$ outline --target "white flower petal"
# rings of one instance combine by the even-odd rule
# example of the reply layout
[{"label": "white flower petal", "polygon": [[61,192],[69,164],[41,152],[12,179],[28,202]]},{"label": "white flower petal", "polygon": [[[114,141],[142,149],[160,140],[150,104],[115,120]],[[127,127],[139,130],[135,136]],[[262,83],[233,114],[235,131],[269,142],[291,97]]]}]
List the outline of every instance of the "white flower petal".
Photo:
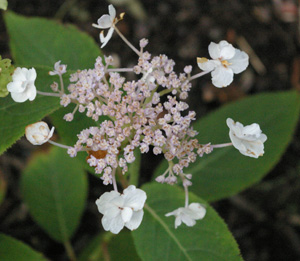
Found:
[{"label": "white flower petal", "polygon": [[107,36],[106,34],[105,38],[103,32],[100,33],[100,42],[103,43],[101,46],[102,49],[108,42],[111,38],[113,34],[114,30],[114,29],[112,26],[108,31]]},{"label": "white flower petal", "polygon": [[262,132],[259,125],[257,123],[253,123],[253,124],[245,126],[243,130],[243,133],[245,133],[245,135],[252,135],[256,137],[254,138],[258,138],[261,134]]},{"label": "white flower petal", "polygon": [[176,216],[175,221],[175,229],[178,229],[176,228],[182,224],[182,221],[181,216]]},{"label": "white flower petal", "polygon": [[227,61],[230,63],[229,68],[231,68],[235,74],[238,74],[245,70],[248,67],[249,63],[249,58],[248,54],[244,52],[239,50],[240,49],[235,49],[235,54],[233,58]]},{"label": "white flower petal", "polygon": [[219,58],[222,58],[220,59],[225,60],[233,58],[235,54],[235,50],[236,50],[232,45],[227,42],[227,41],[224,40],[219,42],[219,47],[220,51]]},{"label": "white flower petal", "polygon": [[221,64],[220,61],[210,60],[209,60],[205,58],[199,58],[201,59],[197,59],[197,63],[200,69],[204,71],[211,71],[217,67],[217,66]]},{"label": "white flower petal", "polygon": [[103,15],[99,18],[97,22],[98,26],[97,27],[101,29],[107,29],[111,27],[112,25],[111,19],[109,15],[105,14],[106,15]]},{"label": "white flower petal", "polygon": [[109,8],[109,14],[111,18],[112,22],[116,16],[116,11],[113,5],[111,5],[113,4],[109,5],[108,10]]},{"label": "white flower petal", "polygon": [[36,97],[37,92],[36,90],[36,86],[35,88],[34,84],[30,84],[27,88],[27,90],[25,92],[27,96],[30,101],[34,100]]},{"label": "white flower petal", "polygon": [[190,227],[195,225],[196,223],[196,221],[190,217],[191,216],[185,214],[184,212],[181,216],[181,221],[186,224],[186,225]]},{"label": "white flower petal", "polygon": [[104,230],[112,232],[113,234],[117,234],[123,229],[124,225],[124,223],[122,219],[121,215],[119,215],[112,219],[105,216],[104,215],[101,221],[104,229]]},{"label": "white flower petal", "polygon": [[115,191],[110,191],[112,192],[106,192],[102,195],[101,195],[99,199],[96,200],[96,204],[100,213],[103,214],[104,214],[106,210],[110,207],[111,203],[111,201],[117,197],[120,197],[120,193],[119,193]]},{"label": "white flower petal", "polygon": [[233,131],[230,131],[229,134],[230,138],[232,143],[235,148],[241,151],[245,151],[246,149],[246,148],[241,139],[237,137]]},{"label": "white flower petal", "polygon": [[121,210],[121,215],[124,222],[124,223],[129,222],[132,217],[133,213],[133,210],[132,209],[128,207],[124,207],[122,211]]},{"label": "white flower petal", "polygon": [[26,88],[22,86],[22,82],[16,81],[14,81],[7,84],[7,90],[10,92],[19,93],[23,93],[25,89]]},{"label": "white flower petal", "polygon": [[206,214],[206,209],[201,204],[197,203],[191,203],[188,207],[193,213],[193,217],[195,220],[202,219],[203,219]]},{"label": "white flower petal", "polygon": [[220,57],[220,50],[219,45],[213,42],[211,42],[208,47],[209,54],[212,59],[219,59]]},{"label": "white flower petal", "polygon": [[238,122],[234,123],[233,119],[228,118],[226,122],[230,130],[229,135],[231,140],[234,147],[239,150],[241,154],[251,157],[257,158],[264,154],[264,145],[263,143],[267,140],[267,136],[264,134],[262,132],[259,125],[255,123],[244,127],[241,123]]},{"label": "white flower petal", "polygon": [[128,229],[133,230],[137,229],[140,225],[142,221],[144,213],[143,210],[138,210],[140,211],[134,211],[132,216],[129,222],[125,223],[125,225]]},{"label": "white flower petal", "polygon": [[213,85],[220,88],[228,86],[233,80],[233,72],[231,69],[221,66],[219,67],[218,67],[211,73],[212,77],[212,81]]},{"label": "white flower petal", "polygon": [[134,185],[130,185],[129,187],[124,190],[123,195],[122,195],[125,201],[124,206],[129,207],[136,211],[139,210],[140,210],[144,207],[144,203],[145,203],[147,197],[145,192],[144,191],[140,189],[136,189],[136,188]]},{"label": "white flower petal", "polygon": [[13,81],[7,84],[7,88],[8,90],[11,94],[12,99],[17,102],[23,102],[29,99],[31,101],[35,99],[36,95],[36,88],[34,84],[37,75],[35,69],[33,68],[29,70],[27,68],[23,68],[17,67],[19,68],[16,68],[13,75],[12,76]]},{"label": "white flower petal", "polygon": [[17,67],[14,72],[12,77],[13,81],[18,81],[22,82],[27,80],[26,77],[28,70],[27,68],[23,68]]},{"label": "white flower petal", "polygon": [[48,135],[47,139],[49,140],[53,135],[55,128],[56,127],[52,127]]},{"label": "white flower petal", "polygon": [[12,92],[11,95],[12,99],[16,102],[20,103],[25,102],[28,98],[27,94],[24,92],[16,93],[18,92]]}]

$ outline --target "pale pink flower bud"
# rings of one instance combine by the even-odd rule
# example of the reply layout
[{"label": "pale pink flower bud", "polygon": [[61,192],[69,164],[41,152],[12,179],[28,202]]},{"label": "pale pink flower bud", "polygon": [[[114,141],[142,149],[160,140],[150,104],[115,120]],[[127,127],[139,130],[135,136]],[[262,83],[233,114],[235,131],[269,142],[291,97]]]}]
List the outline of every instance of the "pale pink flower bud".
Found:
[{"label": "pale pink flower bud", "polygon": [[52,136],[54,131],[54,127],[50,130],[46,122],[41,121],[33,124],[28,125],[25,129],[25,135],[28,141],[34,145],[40,145],[46,143]]}]

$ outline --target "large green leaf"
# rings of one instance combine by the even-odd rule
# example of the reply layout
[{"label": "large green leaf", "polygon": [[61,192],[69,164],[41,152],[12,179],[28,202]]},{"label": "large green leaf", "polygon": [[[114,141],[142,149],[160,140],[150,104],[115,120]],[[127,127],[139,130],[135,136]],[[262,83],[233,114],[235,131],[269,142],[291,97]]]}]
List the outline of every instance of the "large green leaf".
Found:
[{"label": "large green leaf", "polygon": [[30,213],[37,223],[54,239],[60,242],[66,242],[72,235],[75,231],[79,223],[85,204],[87,193],[87,178],[82,169],[81,165],[76,158],[70,158],[64,149],[54,148],[49,154],[40,154],[33,159],[22,175],[21,188],[25,203],[28,205]]},{"label": "large green leaf", "polygon": [[69,69],[85,69],[93,67],[96,57],[100,55],[100,49],[95,43],[92,38],[70,25],[64,26],[56,22],[41,18],[29,18],[18,15],[11,12],[7,12],[4,17],[10,38],[10,47],[15,62],[20,66],[28,66],[45,65],[53,67],[54,63],[61,59],[63,64],[67,64]]},{"label": "large green leaf", "polygon": [[[10,95],[0,99],[0,125],[1,123],[0,132],[0,154],[2,153],[9,147],[14,143],[23,135],[25,131],[25,127],[30,124],[36,122],[40,120],[60,107],[59,103],[59,99],[56,97],[49,97],[38,95],[35,100],[31,102],[27,101],[23,103],[17,103],[13,101]],[[51,68],[47,67],[36,67],[38,78],[37,76],[36,85],[38,90],[43,91],[49,92],[50,88],[50,85],[53,81],[53,77],[49,76],[48,73]]]},{"label": "large green leaf", "polygon": [[[216,144],[230,142],[229,135],[229,130],[226,124],[226,119],[229,118],[247,125],[255,122],[260,124],[262,131],[267,135],[268,139],[265,143],[265,152],[264,156],[257,159],[247,157],[242,155],[235,148],[231,147],[216,149],[210,154],[203,157],[184,171],[193,175],[191,191],[208,201],[222,199],[237,193],[258,181],[274,167],[281,157],[292,138],[299,116],[299,95],[295,92],[280,92],[276,93],[269,93],[256,95],[228,105],[221,108],[194,123],[194,127],[199,133],[198,138],[201,144],[209,143]],[[163,162],[156,171],[155,176],[162,174],[167,167]]]},{"label": "large green leaf", "polygon": [[35,251],[25,244],[20,241],[13,238],[9,236],[2,234],[0,234],[0,260],[3,261],[12,261],[16,260],[21,261],[39,261],[46,260],[41,254]]},{"label": "large green leaf", "polygon": [[137,251],[142,260],[153,260],[153,256],[157,260],[190,260],[213,261],[228,260],[232,261],[237,260],[242,260],[238,247],[233,237],[224,222],[210,206],[202,200],[190,193],[190,202],[199,202],[206,205],[207,213],[203,220],[198,220],[195,226],[187,227],[184,223],[176,229],[174,227],[174,216],[169,217],[165,217],[165,214],[174,210],[184,205],[184,193],[179,187],[154,183],[148,183],[141,188],[147,193],[147,199],[144,211],[145,212],[141,226],[137,230],[133,232],[133,236]]}]

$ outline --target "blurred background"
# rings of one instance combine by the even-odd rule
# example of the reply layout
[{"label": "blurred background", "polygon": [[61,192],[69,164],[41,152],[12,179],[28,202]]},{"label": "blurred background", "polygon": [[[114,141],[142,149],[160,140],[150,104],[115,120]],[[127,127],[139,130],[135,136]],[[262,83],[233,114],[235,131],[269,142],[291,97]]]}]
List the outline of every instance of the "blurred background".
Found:
[{"label": "blurred background", "polygon": [[[119,30],[137,47],[141,38],[149,38],[148,51],[154,55],[165,54],[176,61],[175,71],[181,72],[185,65],[193,65],[193,74],[199,72],[196,62],[196,56],[208,57],[208,46],[211,41],[216,42],[225,39],[236,47],[248,53],[250,57],[250,65],[245,73],[237,76],[232,84],[223,90],[212,87],[209,75],[195,81],[188,102],[199,117],[227,103],[255,93],[294,89],[300,91],[300,46],[299,7],[296,0],[248,0],[244,1],[232,0],[212,0],[208,1],[192,0],[177,1],[173,0],[100,0],[9,0],[8,9],[25,16],[40,16],[75,25],[99,42],[99,31],[91,26],[101,15],[107,13],[108,4],[113,3],[118,13],[125,12],[124,20],[118,23]],[[228,225],[239,245],[244,259],[256,261],[283,260],[300,260],[300,139],[299,127],[285,154],[274,169],[259,183],[239,194],[228,199],[213,203],[214,207]],[[19,178],[32,153],[37,153],[38,149],[47,149],[47,145],[37,148],[22,139],[0,157],[0,178],[7,189],[6,197],[0,208],[0,231],[24,241],[53,260],[67,260],[63,247],[48,237],[32,220],[26,207],[22,202],[19,187]],[[99,189],[104,190],[100,180],[89,174],[89,196],[82,224],[72,240],[75,251],[80,251],[87,241],[93,237],[96,231],[101,230],[99,214],[94,206],[94,200],[99,197]],[[136,64],[136,56],[115,33],[108,45],[104,47],[103,54],[113,55],[119,67],[127,67]],[[12,58],[8,46],[8,38],[2,16],[0,22],[0,54],[5,58]],[[153,172],[153,165],[160,163],[157,157],[147,161],[147,156],[143,156],[141,182],[149,181]]]}]

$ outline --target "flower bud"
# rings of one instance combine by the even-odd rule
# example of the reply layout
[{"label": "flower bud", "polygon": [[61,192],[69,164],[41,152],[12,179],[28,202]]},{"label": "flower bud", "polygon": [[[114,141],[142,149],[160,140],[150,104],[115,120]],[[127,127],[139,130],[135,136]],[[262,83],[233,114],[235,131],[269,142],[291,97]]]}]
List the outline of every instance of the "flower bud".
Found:
[{"label": "flower bud", "polygon": [[52,136],[54,131],[54,127],[50,130],[46,122],[41,121],[27,126],[26,125],[25,131],[25,135],[28,141],[34,145],[40,145],[46,143]]}]

